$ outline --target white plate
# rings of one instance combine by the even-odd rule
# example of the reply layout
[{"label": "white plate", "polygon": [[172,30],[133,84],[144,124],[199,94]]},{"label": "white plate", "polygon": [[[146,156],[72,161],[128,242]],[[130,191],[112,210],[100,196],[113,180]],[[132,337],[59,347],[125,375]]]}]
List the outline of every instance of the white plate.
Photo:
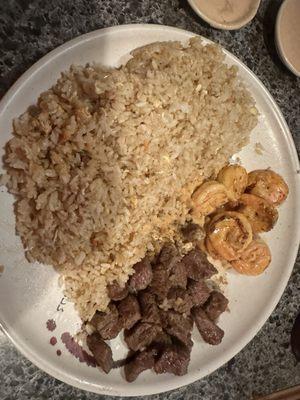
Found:
[{"label": "white plate", "polygon": [[[152,394],[169,390],[191,383],[214,371],[237,353],[252,339],[268,318],[281,296],[293,268],[299,241],[299,206],[300,202],[298,164],[297,156],[291,135],[279,109],[266,89],[250,70],[231,54],[226,52],[227,63],[239,65],[241,77],[252,91],[261,115],[259,124],[252,135],[251,142],[239,155],[244,165],[249,169],[270,167],[282,174],[287,181],[290,189],[288,200],[280,209],[280,218],[274,230],[266,236],[274,258],[270,267],[262,276],[251,279],[230,272],[227,294],[230,302],[230,312],[223,315],[219,324],[225,331],[225,337],[221,345],[214,347],[204,343],[195,332],[194,338],[195,342],[188,374],[182,377],[167,375],[156,375],[149,371],[142,374],[136,382],[128,385],[124,380],[122,370],[117,369],[106,375],[74,358],[64,347],[60,338],[61,333],[67,331],[75,333],[81,324],[70,302],[63,306],[64,312],[55,310],[63,295],[57,283],[57,275],[50,267],[26,263],[19,238],[15,234],[15,221],[13,211],[13,197],[2,188],[0,195],[1,212],[0,219],[0,262],[5,268],[0,281],[0,320],[4,330],[19,350],[37,366],[58,379],[80,388],[98,393],[123,396]],[[2,157],[4,144],[11,138],[11,121],[37,100],[39,93],[48,88],[56,81],[62,71],[68,69],[71,64],[83,64],[94,61],[109,65],[118,65],[132,49],[150,42],[168,40],[186,41],[193,33],[163,26],[147,25],[130,25],[99,30],[83,36],[69,42],[48,54],[25,73],[3,98],[0,108],[0,144]],[[127,353],[121,341],[115,340],[113,344],[114,358],[120,358]],[[58,325],[52,334],[46,328],[46,320],[53,317]],[[263,156],[257,155],[253,147],[259,141],[265,149]],[[52,335],[59,339],[55,347],[49,344]],[[63,352],[59,358],[56,354],[57,348]]]}]

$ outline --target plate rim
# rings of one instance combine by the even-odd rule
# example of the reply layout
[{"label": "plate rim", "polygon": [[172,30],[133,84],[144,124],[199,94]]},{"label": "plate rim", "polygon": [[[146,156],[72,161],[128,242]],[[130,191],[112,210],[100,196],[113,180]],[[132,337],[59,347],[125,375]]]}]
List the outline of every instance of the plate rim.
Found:
[{"label": "plate rim", "polygon": [[[257,322],[238,343],[237,345],[231,346],[229,350],[224,351],[223,355],[222,362],[204,374],[200,370],[193,374],[188,374],[183,377],[178,377],[178,384],[166,383],[142,393],[143,383],[133,386],[127,385],[125,394],[124,391],[124,382],[113,387],[102,386],[99,378],[99,384],[87,382],[72,375],[66,372],[61,373],[48,363],[41,357],[22,344],[18,343],[18,336],[9,331],[4,322],[0,320],[0,327],[21,354],[39,368],[54,378],[81,389],[100,394],[129,397],[127,396],[147,395],[156,394],[173,390],[192,383],[206,376],[215,371],[237,354],[252,340],[261,329],[277,305],[286,287],[294,266],[300,240],[300,226],[296,230],[297,237],[294,241],[298,243],[292,250],[289,255],[289,267],[286,271],[280,285],[280,289],[271,298]],[[58,57],[65,52],[77,46],[89,41],[107,34],[119,31],[146,29],[153,30],[171,31],[184,33],[188,37],[195,36],[199,36],[209,43],[217,43],[196,33],[187,30],[165,25],[153,24],[127,24],[98,29],[93,31],[79,36],[64,43],[48,53],[36,62],[18,78],[1,99],[0,104],[0,116],[4,113],[7,107],[13,102],[14,98],[30,78],[35,73],[41,69],[49,62]],[[296,171],[300,170],[300,166],[297,151],[290,130],[280,109],[275,100],[261,81],[240,59],[220,45],[226,55],[230,57],[244,68],[254,81],[259,85],[264,97],[271,104],[278,123],[282,130],[291,160],[291,163]],[[300,199],[300,179],[296,180],[295,196]],[[300,220],[300,210],[296,209],[296,220]]]}]

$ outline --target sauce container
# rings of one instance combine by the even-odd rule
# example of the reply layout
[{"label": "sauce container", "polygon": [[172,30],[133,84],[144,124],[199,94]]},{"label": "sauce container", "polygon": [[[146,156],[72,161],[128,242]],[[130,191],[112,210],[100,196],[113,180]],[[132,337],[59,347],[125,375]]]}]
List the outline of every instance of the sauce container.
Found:
[{"label": "sauce container", "polygon": [[253,19],[256,14],[261,0],[188,0],[189,4],[200,17],[213,27],[226,30],[233,30],[238,29],[245,25]]}]

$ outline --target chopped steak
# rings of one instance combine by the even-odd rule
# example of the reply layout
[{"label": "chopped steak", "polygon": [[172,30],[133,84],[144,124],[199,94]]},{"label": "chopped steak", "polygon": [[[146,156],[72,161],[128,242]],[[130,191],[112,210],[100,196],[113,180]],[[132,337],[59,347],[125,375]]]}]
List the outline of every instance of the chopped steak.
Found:
[{"label": "chopped steak", "polygon": [[151,282],[152,280],[152,268],[149,260],[146,256],[143,260],[134,265],[133,269],[135,270],[134,274],[130,277],[129,282],[129,287],[131,291],[135,293],[135,292],[146,289]]},{"label": "chopped steak", "polygon": [[165,347],[167,345],[172,344],[172,340],[170,336],[166,333],[164,331],[160,331],[156,336],[151,345],[153,344],[154,347],[157,348]]},{"label": "chopped steak", "polygon": [[157,337],[158,333],[162,331],[162,329],[160,326],[142,322],[138,322],[132,329],[124,331],[124,339],[126,343],[131,350],[137,351],[143,349],[153,342],[156,337]]},{"label": "chopped steak", "polygon": [[157,295],[159,299],[164,299],[167,295],[168,292],[170,288],[169,273],[166,267],[162,264],[157,264],[153,269],[153,278],[150,286],[153,293]]},{"label": "chopped steak", "polygon": [[165,267],[170,268],[176,263],[180,260],[179,252],[173,244],[169,243],[170,244],[166,244],[162,249],[159,256],[159,263],[160,263],[165,266]]},{"label": "chopped steak", "polygon": [[205,311],[208,317],[213,321],[215,321],[226,309],[228,304],[228,300],[221,292],[217,291],[213,291],[210,296],[203,308]]},{"label": "chopped steak", "polygon": [[172,267],[170,271],[169,279],[171,287],[180,287],[184,289],[186,289],[187,281],[187,276],[186,267],[184,263],[180,261],[177,261]]},{"label": "chopped steak", "polygon": [[164,330],[171,336],[174,337],[187,346],[190,347],[192,346],[191,333],[193,325],[192,318],[183,316],[183,315],[171,310],[166,312],[162,311],[161,314],[162,325]]},{"label": "chopped steak", "polygon": [[[169,243],[163,247],[160,253],[152,258],[145,257],[142,261],[134,265],[134,273],[125,287],[121,287],[115,279],[107,288],[108,294],[111,300],[106,313],[96,312],[91,321],[97,332],[87,337],[87,344],[94,356],[98,365],[107,373],[113,368],[124,366],[125,375],[127,382],[133,382],[144,371],[152,368],[159,374],[168,372],[180,376],[186,374],[193,345],[192,336],[192,331],[194,320],[204,341],[214,345],[219,344],[222,340],[224,333],[214,322],[227,307],[228,301],[223,294],[217,291],[211,292],[205,281],[217,272],[204,253],[198,249],[192,250],[183,257],[175,246]],[[124,360],[113,363],[111,348],[102,340],[115,338],[122,328],[124,328],[124,340],[130,351],[129,356]],[[195,232],[199,233],[198,227],[193,224],[189,224],[181,231],[186,237],[183,241],[196,237]]]},{"label": "chopped steak", "polygon": [[133,382],[137,378],[139,374],[148,369],[150,369],[155,366],[154,365],[154,351],[152,350],[144,350],[136,355],[136,357],[124,367],[125,377],[128,382]]},{"label": "chopped steak", "polygon": [[141,319],[140,309],[139,304],[137,299],[134,295],[130,294],[118,304],[118,309],[122,325],[125,329],[129,329],[134,326],[135,323]]},{"label": "chopped steak", "polygon": [[187,373],[188,366],[190,359],[190,349],[182,345],[170,345],[165,348],[162,352],[161,356],[159,358],[155,363],[154,369],[157,374],[167,373],[171,373],[175,375],[181,376]]},{"label": "chopped steak", "polygon": [[224,335],[224,331],[220,328],[212,321],[210,320],[204,310],[200,307],[195,307],[192,311],[193,316],[197,327],[199,332],[204,340],[206,342],[212,345],[215,345],[220,344]]},{"label": "chopped steak", "polygon": [[213,275],[217,273],[216,269],[207,259],[206,254],[198,249],[194,249],[187,254],[182,260],[186,267],[187,272],[187,276],[192,279],[197,281],[210,278]]},{"label": "chopped steak", "polygon": [[169,304],[171,308],[180,313],[184,313],[188,315],[189,314],[192,307],[193,306],[191,298],[189,294],[186,290],[179,288],[172,288],[169,292],[167,297],[167,301]]},{"label": "chopped steak", "polygon": [[119,318],[119,314],[117,309],[115,305],[111,303],[108,307],[107,313],[97,311],[93,317],[90,322],[96,329],[104,340],[109,340],[115,338],[122,329],[122,325]]},{"label": "chopped steak", "polygon": [[160,318],[158,307],[156,302],[155,295],[148,290],[145,291],[141,292],[140,292],[138,297],[141,310],[142,318],[143,322],[146,322],[154,324],[159,324],[161,323]]},{"label": "chopped steak", "polygon": [[120,286],[117,281],[113,281],[110,285],[107,286],[108,296],[111,300],[115,301],[119,301],[125,298],[128,294],[128,288],[126,284],[124,287],[122,287]]},{"label": "chopped steak", "polygon": [[188,292],[190,296],[193,306],[203,305],[206,302],[210,295],[210,291],[209,289],[203,280],[197,281],[195,281],[191,280],[188,285]]},{"label": "chopped steak", "polygon": [[99,366],[105,373],[109,373],[113,365],[113,361],[111,348],[103,341],[98,333],[92,333],[94,334],[88,336],[87,339],[87,344],[90,350],[94,356],[96,361]]},{"label": "chopped steak", "polygon": [[184,239],[189,242],[194,242],[192,241],[198,240],[199,235],[200,237],[201,229],[198,224],[195,224],[191,222],[189,222],[181,228],[181,232],[183,236]]}]

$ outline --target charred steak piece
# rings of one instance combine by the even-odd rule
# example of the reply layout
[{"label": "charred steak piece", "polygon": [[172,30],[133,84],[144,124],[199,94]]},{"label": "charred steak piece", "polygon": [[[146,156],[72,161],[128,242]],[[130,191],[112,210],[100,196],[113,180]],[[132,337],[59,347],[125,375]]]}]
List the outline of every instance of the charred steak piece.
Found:
[{"label": "charred steak piece", "polygon": [[182,345],[172,345],[168,346],[163,350],[161,355],[155,363],[154,369],[157,374],[167,373],[171,373],[175,375],[181,376],[187,373],[188,366],[190,359],[190,349]]},{"label": "charred steak piece", "polygon": [[198,249],[194,249],[184,256],[182,260],[186,267],[188,277],[196,281],[210,278],[213,275],[217,273],[216,269],[207,259],[206,254]]},{"label": "charred steak piece", "polygon": [[164,331],[160,331],[156,336],[151,344],[151,348],[152,347],[155,349],[159,350],[163,348],[167,345],[168,345],[172,344],[172,340],[170,336],[165,332]]},{"label": "charred steak piece", "polygon": [[147,322],[151,324],[156,324],[160,325],[161,323],[160,319],[160,315],[156,301],[155,296],[155,295],[148,290],[140,292],[138,298],[141,310],[142,318],[143,322]]},{"label": "charred steak piece", "polygon": [[167,243],[169,244],[165,244],[161,250],[158,261],[161,264],[168,268],[172,268],[174,264],[181,260],[180,259],[179,253],[177,249],[172,243]]},{"label": "charred steak piece", "polygon": [[166,312],[162,310],[161,315],[162,324],[164,331],[168,333],[171,336],[175,338],[188,347],[192,347],[193,343],[191,339],[191,333],[193,325],[193,321],[190,317],[186,317],[183,315],[171,310]]},{"label": "charred steak piece", "polygon": [[135,323],[141,319],[141,316],[139,304],[137,299],[134,295],[130,294],[118,304],[118,309],[122,325],[125,329],[129,329],[134,326]]},{"label": "charred steak piece", "polygon": [[122,325],[119,318],[119,314],[117,309],[114,304],[110,303],[108,307],[107,312],[96,312],[92,318],[90,322],[96,329],[100,335],[104,340],[110,340],[116,337],[121,330],[122,329]]},{"label": "charred steak piece", "polygon": [[185,290],[181,288],[171,288],[167,296],[167,302],[172,309],[180,313],[183,313],[189,315],[192,307],[193,306],[191,298],[188,292]]},{"label": "charred steak piece", "polygon": [[139,374],[148,369],[150,369],[154,367],[154,356],[155,352],[153,350],[149,350],[147,349],[137,354],[135,358],[124,367],[125,377],[128,382],[133,382],[137,378]]},{"label": "charred steak piece", "polygon": [[205,311],[208,317],[213,321],[215,321],[226,309],[228,304],[228,300],[221,292],[217,291],[212,291],[208,300],[205,304],[203,308]]},{"label": "charred steak piece", "polygon": [[131,292],[135,293],[138,291],[146,289],[151,282],[153,273],[152,272],[152,268],[149,260],[146,256],[144,259],[133,266],[134,271],[135,271],[133,275],[130,277],[129,282],[129,288]]},{"label": "charred steak piece", "polygon": [[179,287],[183,289],[186,289],[187,283],[187,276],[186,267],[184,263],[180,261],[178,261],[171,267],[169,276],[170,286],[173,287]]},{"label": "charred steak piece", "polygon": [[153,278],[150,286],[153,293],[160,299],[164,299],[167,295],[170,288],[169,273],[165,265],[161,264],[159,264],[153,267]]},{"label": "charred steak piece", "polygon": [[198,240],[201,233],[201,229],[200,229],[199,225],[191,222],[189,222],[181,228],[181,232],[185,241],[192,242]]},{"label": "charred steak piece", "polygon": [[96,361],[98,365],[106,374],[109,373],[113,365],[113,361],[111,348],[102,340],[99,334],[95,332],[87,337],[87,344],[90,350],[94,356]]},{"label": "charred steak piece", "polygon": [[132,329],[124,331],[124,339],[129,348],[134,351],[142,350],[152,343],[160,332],[163,330],[160,326],[147,323],[143,322],[138,322]]},{"label": "charred steak piece", "polygon": [[115,301],[119,301],[125,298],[128,294],[128,289],[127,284],[123,287],[121,287],[117,281],[113,281],[112,283],[107,286],[108,296],[111,300]]},{"label": "charred steak piece", "polygon": [[188,292],[190,296],[193,306],[203,305],[208,299],[210,295],[210,291],[208,287],[204,281],[203,280],[197,281],[190,280],[189,284],[188,285]]},{"label": "charred steak piece", "polygon": [[218,345],[222,340],[224,335],[224,331],[220,328],[212,321],[208,317],[204,310],[200,307],[195,307],[192,311],[193,316],[198,330],[202,337],[204,341],[212,345]]}]

